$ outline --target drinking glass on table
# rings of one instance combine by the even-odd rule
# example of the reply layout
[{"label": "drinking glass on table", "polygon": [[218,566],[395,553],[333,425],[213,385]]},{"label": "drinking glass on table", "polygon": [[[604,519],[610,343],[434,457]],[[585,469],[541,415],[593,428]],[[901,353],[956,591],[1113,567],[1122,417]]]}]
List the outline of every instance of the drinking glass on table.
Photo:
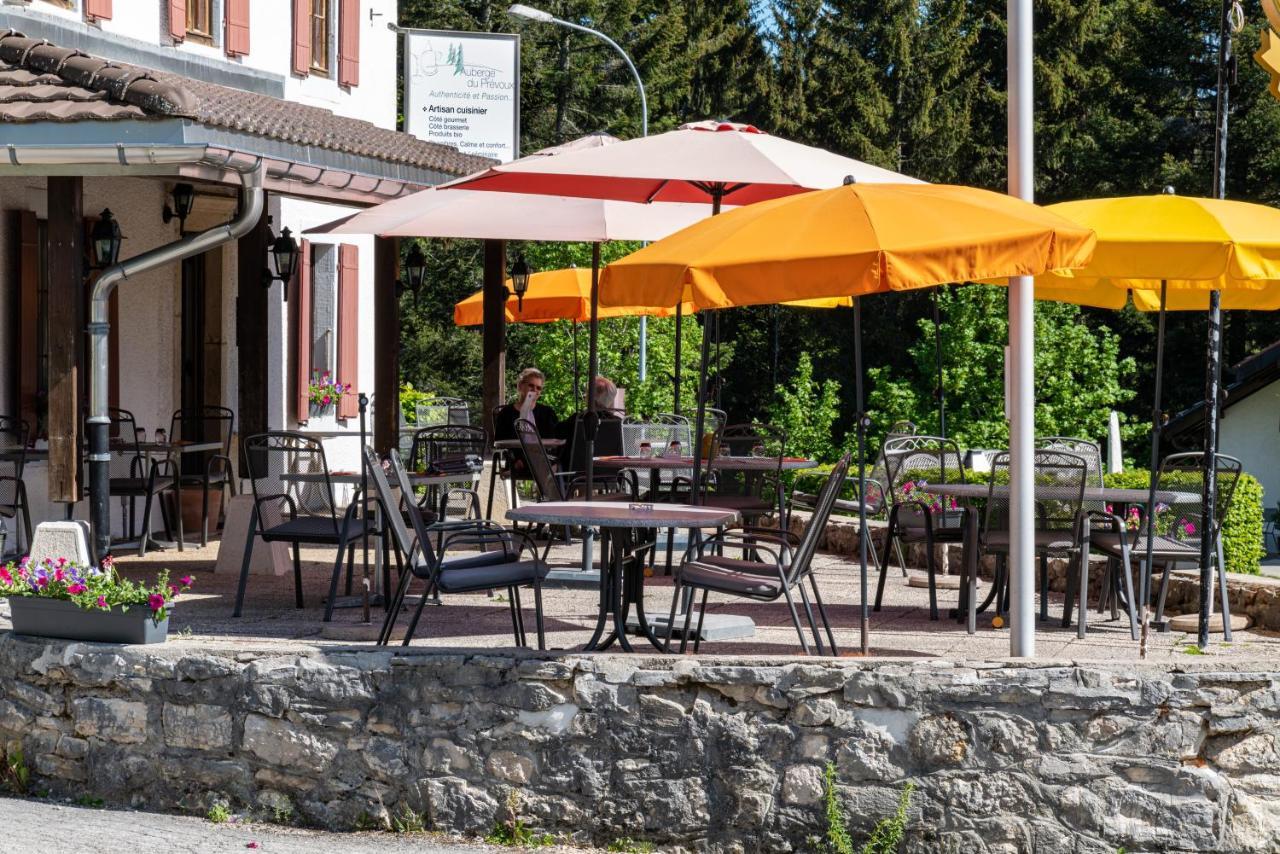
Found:
[{"label": "drinking glass on table", "polygon": [[167,434],[165,428],[156,428],[154,435],[155,435],[155,440],[157,444],[165,444],[167,441]]},{"label": "drinking glass on table", "polygon": [[643,458],[647,458],[652,456],[652,447],[650,442],[646,441],[640,441],[638,448],[638,455]]},{"label": "drinking glass on table", "polygon": [[141,427],[135,427],[135,439],[137,443],[142,444],[146,443],[146,429]]}]

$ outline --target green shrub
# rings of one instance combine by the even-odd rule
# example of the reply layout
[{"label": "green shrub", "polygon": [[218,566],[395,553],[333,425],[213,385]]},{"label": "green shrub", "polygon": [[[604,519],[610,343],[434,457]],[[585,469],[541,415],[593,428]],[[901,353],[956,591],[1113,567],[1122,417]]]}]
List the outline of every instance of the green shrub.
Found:
[{"label": "green shrub", "polygon": [[[1244,473],[1236,485],[1231,508],[1223,522],[1223,544],[1226,567],[1230,573],[1259,574],[1261,560],[1264,555],[1263,538],[1263,489],[1261,483],[1251,475]],[[1104,482],[1109,488],[1148,488],[1151,474],[1145,469],[1132,469],[1127,471],[1104,475]],[[1202,478],[1193,472],[1174,477],[1172,481],[1198,493],[1201,489]]]},{"label": "green shrub", "polygon": [[[861,854],[893,854],[899,850],[907,828],[907,816],[911,798],[915,788],[914,783],[908,781],[902,790],[895,813],[877,822],[867,842],[857,851]],[[827,823],[827,850],[835,854],[854,854],[855,848],[848,830],[843,808],[839,801],[836,788],[836,771],[833,763],[827,762],[824,775],[824,804]]]}]

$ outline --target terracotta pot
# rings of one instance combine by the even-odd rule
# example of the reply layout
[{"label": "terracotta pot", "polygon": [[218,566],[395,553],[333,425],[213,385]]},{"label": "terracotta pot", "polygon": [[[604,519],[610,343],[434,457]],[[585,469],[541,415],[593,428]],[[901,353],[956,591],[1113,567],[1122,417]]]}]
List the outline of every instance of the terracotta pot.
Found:
[{"label": "terracotta pot", "polygon": [[[199,534],[202,524],[202,513],[203,491],[200,486],[184,485],[181,496],[183,529],[187,538],[192,539]],[[221,513],[223,490],[216,485],[211,485],[209,496],[209,531],[211,535],[218,529],[218,520]]]}]

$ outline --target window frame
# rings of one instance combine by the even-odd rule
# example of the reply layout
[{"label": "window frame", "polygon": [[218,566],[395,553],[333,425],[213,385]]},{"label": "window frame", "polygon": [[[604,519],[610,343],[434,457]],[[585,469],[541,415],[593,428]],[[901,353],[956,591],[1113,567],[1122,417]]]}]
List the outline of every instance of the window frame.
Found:
[{"label": "window frame", "polygon": [[[186,40],[196,43],[212,46],[215,41],[215,4],[214,0],[186,0],[187,13],[186,18]],[[198,29],[195,24],[197,16],[192,10],[198,11],[204,9],[208,30]]]},{"label": "window frame", "polygon": [[[330,45],[333,28],[333,18],[330,0],[310,0],[309,4],[308,25],[310,37],[310,56],[308,68],[310,74],[329,78],[332,73],[332,59],[330,55]],[[317,26],[322,23],[322,38],[317,37]],[[323,59],[323,65],[317,63],[318,58]],[[323,14],[317,14],[318,8]]]}]

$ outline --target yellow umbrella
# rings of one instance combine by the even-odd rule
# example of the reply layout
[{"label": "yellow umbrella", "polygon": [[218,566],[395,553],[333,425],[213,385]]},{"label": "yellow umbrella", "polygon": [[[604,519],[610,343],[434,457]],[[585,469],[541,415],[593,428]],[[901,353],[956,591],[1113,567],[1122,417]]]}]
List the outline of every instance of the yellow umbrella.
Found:
[{"label": "yellow umbrella", "polygon": [[[865,494],[863,391],[860,296],[871,293],[919,288],[996,276],[1037,275],[1048,270],[1082,266],[1093,252],[1094,232],[1016,198],[974,188],[940,185],[847,184],[841,187],[756,203],[694,224],[606,267],[601,283],[600,303],[691,301],[702,309],[830,297],[854,297],[854,342],[860,496]],[[861,556],[861,634],[864,653],[868,642],[866,539]],[[695,436],[703,430],[702,382]],[[705,378],[708,353],[704,335],[701,372]],[[700,465],[695,456],[693,493],[696,497]],[[866,530],[865,507],[859,503],[861,529]]]},{"label": "yellow umbrella", "polygon": [[[588,322],[590,317],[591,270],[573,267],[532,273],[529,277],[527,290],[521,302],[510,298],[505,309],[507,322],[543,323],[561,320]],[[674,316],[676,310],[673,304],[669,306],[649,306],[635,305],[599,307],[598,315],[601,319],[642,315],[660,317]],[[454,319],[457,326],[483,325],[483,290],[478,292],[455,304]],[[694,308],[687,304],[681,308],[687,312]],[[508,278],[508,289],[513,290]]]},{"label": "yellow umbrella", "polygon": [[[1209,310],[1211,293],[1219,290],[1221,309],[1275,310],[1280,307],[1280,210],[1246,202],[1179,196],[1169,192],[1159,195],[1091,199],[1052,205],[1047,208],[1097,232],[1097,247],[1089,264],[1077,270],[1049,272],[1036,278],[1036,298],[1121,309],[1130,297],[1139,310],[1159,312],[1152,431],[1152,500],[1159,461],[1162,426],[1161,395],[1166,310]],[[1139,590],[1145,624],[1150,592],[1154,513],[1147,513],[1147,556]],[[1217,371],[1221,335],[1210,323],[1209,371]],[[1206,429],[1215,429],[1218,405],[1216,393],[1206,399]],[[1223,599],[1225,638],[1231,640],[1228,603]],[[1212,515],[1207,513],[1205,527],[1212,528]]]}]

